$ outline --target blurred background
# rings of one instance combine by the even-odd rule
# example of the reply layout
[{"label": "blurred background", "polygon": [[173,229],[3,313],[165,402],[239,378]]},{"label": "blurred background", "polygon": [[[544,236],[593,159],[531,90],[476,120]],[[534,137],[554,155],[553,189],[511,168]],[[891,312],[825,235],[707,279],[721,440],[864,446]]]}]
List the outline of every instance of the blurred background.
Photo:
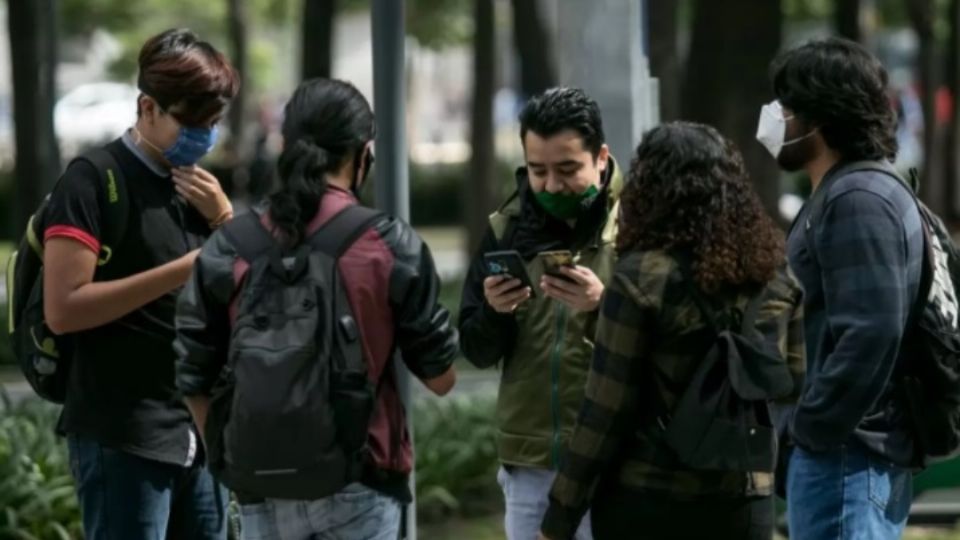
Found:
[{"label": "blurred background", "polygon": [[[837,34],[862,42],[879,56],[890,72],[890,101],[899,113],[899,169],[920,169],[922,198],[952,226],[960,225],[960,109],[954,105],[960,81],[960,0],[406,0],[406,135],[409,152],[411,220],[431,246],[445,283],[442,301],[456,314],[464,265],[484,228],[486,217],[513,188],[513,168],[523,163],[516,116],[526,97],[558,84],[582,86],[600,101],[614,153],[623,167],[644,130],[663,120],[685,119],[711,123],[738,142],[765,206],[786,227],[810,190],[804,175],[784,175],[754,138],[760,106],[772,99],[767,67],[778,51],[811,38]],[[84,149],[114,139],[134,122],[138,91],[134,85],[139,47],[148,37],[170,27],[188,27],[229,55],[243,76],[243,88],[222,128],[221,144],[203,164],[220,178],[239,208],[256,201],[271,189],[284,101],[302,78],[331,76],[351,81],[374,102],[370,0],[10,0],[0,4],[0,261],[6,261],[29,216],[71,158]],[[496,456],[492,421],[497,372],[471,372],[466,365],[453,399],[438,401],[416,394],[417,484],[420,538],[502,539],[502,498],[495,482]],[[29,396],[0,333],[0,539],[80,539],[76,502],[62,444],[51,432],[57,410]],[[950,464],[920,477],[914,523],[946,525],[938,531],[911,528],[913,538],[955,538],[949,530],[960,514],[960,467]],[[0,281],[0,324],[6,315],[5,290]]]}]

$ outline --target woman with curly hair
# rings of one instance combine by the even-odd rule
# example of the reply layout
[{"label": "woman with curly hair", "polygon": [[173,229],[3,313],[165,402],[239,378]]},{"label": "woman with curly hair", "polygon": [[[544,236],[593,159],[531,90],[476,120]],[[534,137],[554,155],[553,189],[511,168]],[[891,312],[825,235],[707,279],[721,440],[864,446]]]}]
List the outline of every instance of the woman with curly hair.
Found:
[{"label": "woman with curly hair", "polygon": [[601,306],[595,352],[579,417],[550,497],[550,506],[542,528],[544,538],[568,539],[585,511],[590,507],[595,539],[729,538],[734,539],[771,539],[774,517],[772,476],[769,472],[704,471],[685,466],[666,443],[657,411],[672,410],[717,336],[700,305],[705,302],[713,313],[740,317],[750,301],[760,296],[756,328],[787,362],[797,388],[802,377],[803,349],[800,287],[785,269],[783,234],[765,212],[751,186],[741,156],[732,143],[711,127],[689,123],[670,123],[651,130],[638,147],[623,194],[615,278],[609,283]]}]

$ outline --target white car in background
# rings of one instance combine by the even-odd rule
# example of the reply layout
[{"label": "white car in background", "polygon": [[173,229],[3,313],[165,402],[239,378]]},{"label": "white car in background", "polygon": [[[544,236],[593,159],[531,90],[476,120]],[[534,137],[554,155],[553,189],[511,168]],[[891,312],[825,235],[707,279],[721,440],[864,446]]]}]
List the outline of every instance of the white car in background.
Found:
[{"label": "white car in background", "polygon": [[57,101],[54,110],[54,122],[57,135],[65,155],[72,155],[85,148],[105,143],[120,136],[126,129],[133,125],[136,119],[136,100],[140,91],[130,84],[114,82],[97,82],[80,85],[70,91]]}]

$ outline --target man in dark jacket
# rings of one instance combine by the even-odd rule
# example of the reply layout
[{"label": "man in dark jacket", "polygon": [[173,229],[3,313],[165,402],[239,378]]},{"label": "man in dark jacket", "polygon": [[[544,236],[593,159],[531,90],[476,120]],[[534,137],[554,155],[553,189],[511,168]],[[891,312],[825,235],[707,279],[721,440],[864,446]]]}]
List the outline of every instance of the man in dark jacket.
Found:
[{"label": "man in dark jacket", "polygon": [[906,186],[886,175],[869,171],[835,174],[850,162],[894,160],[896,153],[895,116],[886,95],[887,74],[881,64],[861,46],[845,40],[831,39],[807,44],[787,52],[775,62],[773,84],[777,100],[763,109],[757,136],[786,171],[804,170],[809,174],[817,197],[823,196],[822,206],[809,204],[799,214],[788,241],[788,261],[805,290],[804,307],[808,365],[805,386],[790,423],[790,434],[796,448],[790,459],[787,486],[791,538],[819,540],[861,538],[875,540],[900,538],[910,509],[913,443],[903,404],[897,398],[895,371],[904,358],[900,348],[909,316],[919,291],[924,241],[919,211]]},{"label": "man in dark jacket", "polygon": [[[349,483],[330,495],[314,498],[258,493],[237,493],[245,532],[251,538],[336,538],[344,540],[393,540],[399,536],[402,506],[413,500],[407,483],[413,467],[412,448],[394,365],[400,360],[435,394],[444,395],[454,386],[458,338],[447,310],[438,303],[440,283],[429,249],[409,224],[392,216],[375,218],[335,261],[351,316],[334,320],[320,319],[345,336],[348,328],[358,341],[373,397],[369,423],[360,428],[362,450],[352,455],[360,457],[360,472],[318,461],[323,477],[345,476]],[[283,133],[286,147],[279,160],[280,187],[267,204],[253,209],[266,230],[271,231],[277,246],[281,246],[288,217],[304,226],[300,238],[337,234],[325,228],[359,204],[356,194],[370,169],[374,119],[367,100],[349,82],[314,79],[302,83],[286,106]],[[245,261],[227,235],[219,232],[202,249],[193,276],[179,298],[176,320],[177,382],[202,430],[210,435],[207,420],[215,388],[237,340],[231,329],[244,327],[233,322],[244,313],[237,293],[256,290],[256,261]],[[288,432],[321,431],[323,408],[316,410],[316,426],[283,418],[276,410],[262,405],[257,414],[283,425]],[[362,394],[346,384],[333,364],[328,386],[317,380],[316,391]],[[342,397],[333,403],[333,416],[357,427],[361,413],[340,416],[336,406],[359,408]],[[277,396],[292,409],[281,388],[261,386],[265,395]],[[321,274],[315,283],[329,294],[337,292]],[[283,308],[317,310],[320,304],[308,302]],[[339,428],[324,434],[346,445]],[[281,470],[298,471],[292,462],[284,462]],[[215,421],[210,425],[217,430],[230,431]],[[300,167],[283,167],[289,163],[301,163]]]},{"label": "man in dark jacket", "polygon": [[[497,411],[501,468],[498,478],[506,498],[506,532],[509,540],[535,539],[548,503],[547,498],[564,444],[571,433],[581,401],[593,347],[599,301],[614,266],[618,199],[622,178],[605,143],[599,106],[579,89],[555,88],[531,99],[520,115],[521,135],[527,165],[517,171],[517,191],[490,218],[490,229],[470,268],[464,286],[459,322],[462,349],[469,361],[481,368],[501,364],[502,374]],[[537,291],[519,287],[519,280],[489,276],[484,265],[483,253],[501,250],[517,250]],[[576,266],[562,269],[564,278],[547,275],[540,252],[570,250]],[[589,519],[585,519],[576,538],[590,539]]]}]

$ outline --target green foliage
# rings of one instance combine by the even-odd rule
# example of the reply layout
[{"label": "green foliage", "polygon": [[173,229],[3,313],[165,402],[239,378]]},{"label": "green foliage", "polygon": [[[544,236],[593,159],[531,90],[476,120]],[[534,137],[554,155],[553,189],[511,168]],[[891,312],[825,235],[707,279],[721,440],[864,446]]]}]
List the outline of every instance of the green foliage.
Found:
[{"label": "green foliage", "polygon": [[426,399],[416,404],[415,415],[416,468],[418,516],[423,521],[433,521],[453,515],[466,516],[492,513],[501,507],[502,501],[496,478],[498,464],[495,421],[495,397],[491,395],[474,395],[440,399]]},{"label": "green foliage", "polygon": [[[407,33],[415,38],[422,46],[434,49],[441,49],[448,46],[469,44],[473,35],[473,0],[409,0],[406,5],[406,17]],[[371,0],[337,0],[337,9],[342,12],[368,11],[371,6]]]},{"label": "green foliage", "polygon": [[[0,415],[0,540],[70,540],[82,538],[79,510],[65,446],[54,433],[58,408],[38,399],[27,399],[15,405],[0,391],[3,408]],[[442,399],[426,399],[416,404],[415,436],[417,445],[417,491],[420,520],[428,522],[455,515],[460,517],[492,514],[500,510],[502,503],[495,477],[498,465],[494,416],[495,397],[490,394]],[[231,538],[236,536],[237,506],[234,501],[231,505]]]},{"label": "green foliage", "polygon": [[456,324],[458,315],[464,279],[458,279],[445,280],[442,284],[439,296],[439,303],[446,308],[451,314],[454,324]]},{"label": "green foliage", "polygon": [[[463,205],[463,191],[469,176],[468,163],[455,163],[451,164],[419,165],[410,164],[410,199],[411,221],[412,225],[427,227],[461,225],[464,214]],[[505,162],[499,162],[496,167],[493,190],[494,196],[490,213],[509,196],[515,188],[514,166]],[[373,205],[375,188],[371,185],[364,189],[362,196],[365,204]]]},{"label": "green foliage", "polygon": [[[123,49],[122,55],[111,67],[112,75],[119,79],[130,79],[136,72],[139,49],[148,38],[168,28],[183,27],[192,29],[221,50],[228,51],[227,1],[223,0],[200,2],[193,0],[140,0],[133,2],[126,0],[63,0],[60,5],[61,26],[66,37],[86,36],[99,27],[109,31],[119,40]],[[296,11],[301,2],[290,0],[249,0],[248,4],[249,28],[251,32],[264,25],[277,26],[293,24]],[[265,81],[264,67],[270,64],[254,61],[251,80],[261,84]],[[251,37],[250,50],[255,55],[267,45]]]},{"label": "green foliage", "polygon": [[474,2],[467,0],[415,0],[408,3],[406,20],[408,33],[417,39],[422,46],[434,49],[440,49],[449,46],[469,43],[473,36],[474,26],[472,6]]},{"label": "green foliage", "polygon": [[26,400],[14,406],[3,392],[3,408],[0,412],[0,509],[0,540],[28,539],[43,540],[68,540],[82,537],[79,510],[64,444],[54,433],[58,408],[39,400]]},{"label": "green foliage", "polygon": [[828,19],[834,14],[834,5],[836,0],[785,0],[783,4],[783,11],[785,16],[789,19],[797,20],[820,19]]}]

